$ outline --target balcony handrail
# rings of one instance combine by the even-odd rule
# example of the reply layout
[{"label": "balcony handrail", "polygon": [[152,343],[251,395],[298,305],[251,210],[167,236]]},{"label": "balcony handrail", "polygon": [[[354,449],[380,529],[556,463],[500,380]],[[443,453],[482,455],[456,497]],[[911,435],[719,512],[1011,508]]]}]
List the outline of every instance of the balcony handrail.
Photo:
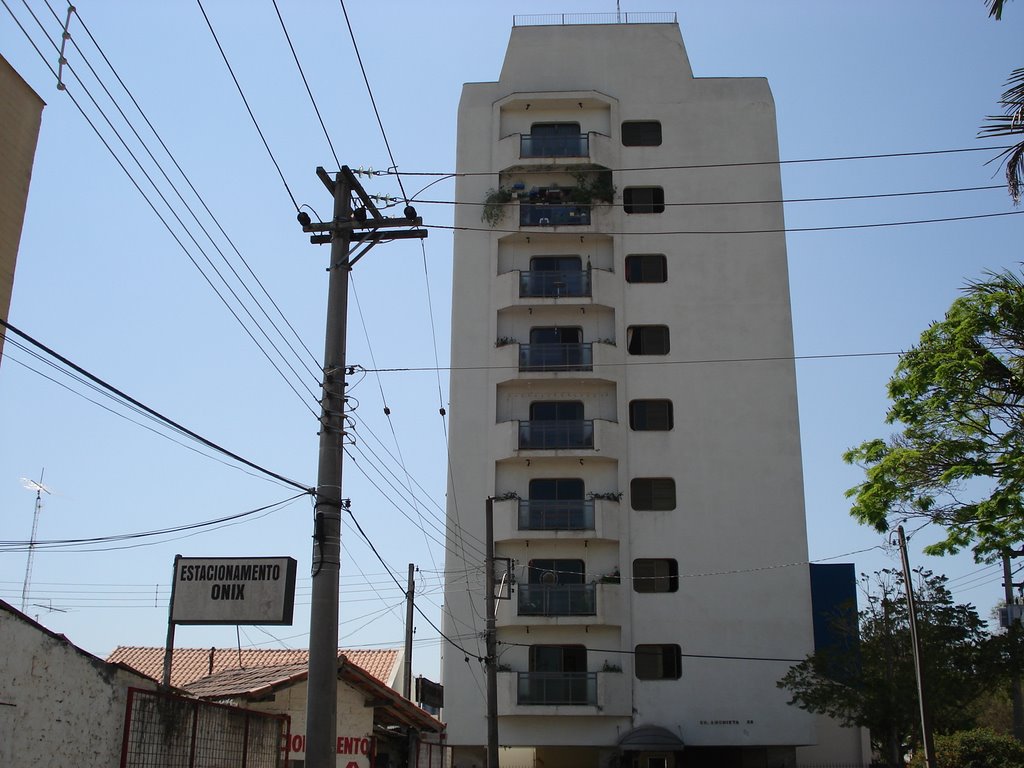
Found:
[{"label": "balcony handrail", "polygon": [[580,343],[528,343],[519,345],[519,371],[589,371],[593,369],[593,342],[582,342]]},{"label": "balcony handrail", "polygon": [[597,705],[597,672],[517,672],[517,704],[522,705]]},{"label": "balcony handrail", "polygon": [[592,449],[594,445],[594,422],[591,418],[581,420],[521,420],[518,425],[519,449],[557,450],[562,449]]},{"label": "balcony handrail", "polygon": [[546,500],[536,499],[520,499],[518,513],[518,530],[595,530],[594,511],[595,507],[593,499]]},{"label": "balcony handrail", "polygon": [[586,297],[592,294],[591,268],[589,264],[585,267],[573,270],[520,270],[519,275],[520,297],[543,298],[556,297]]},{"label": "balcony handrail", "polygon": [[596,584],[520,584],[518,590],[518,612],[520,616],[596,616]]},{"label": "balcony handrail", "polygon": [[568,135],[537,135],[530,134],[520,134],[520,158],[551,158],[562,157],[585,158],[590,156],[589,139],[589,133],[584,133]]}]

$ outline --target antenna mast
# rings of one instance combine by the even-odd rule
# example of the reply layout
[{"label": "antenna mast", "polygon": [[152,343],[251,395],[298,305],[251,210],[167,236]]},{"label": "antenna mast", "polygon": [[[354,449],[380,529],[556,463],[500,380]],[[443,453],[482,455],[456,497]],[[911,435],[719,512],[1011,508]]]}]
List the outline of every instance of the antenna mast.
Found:
[{"label": "antenna mast", "polygon": [[36,497],[31,534],[29,542],[25,576],[24,578],[21,602],[21,610],[23,614],[26,610],[31,581],[31,574],[33,563],[39,519],[42,508],[42,492],[51,493],[49,489],[42,483],[45,471],[43,467],[38,482],[25,478],[21,478],[22,485],[27,489],[36,491]]}]

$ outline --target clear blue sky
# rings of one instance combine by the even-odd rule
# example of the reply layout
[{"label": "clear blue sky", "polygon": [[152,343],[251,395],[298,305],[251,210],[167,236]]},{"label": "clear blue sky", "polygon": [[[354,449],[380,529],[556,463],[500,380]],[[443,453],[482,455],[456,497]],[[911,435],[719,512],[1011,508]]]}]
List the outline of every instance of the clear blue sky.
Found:
[{"label": "clear blue sky", "polygon": [[[135,397],[222,445],[288,477],[313,484],[317,445],[313,377],[301,368],[300,398],[271,367],[119,168],[68,97],[74,95],[107,138],[112,135],[72,75],[63,94],[10,15],[0,8],[0,51],[46,101],[10,316],[14,324]],[[776,98],[781,158],[788,160],[973,147],[983,115],[992,113],[1006,77],[1021,61],[1024,8],[1010,2],[1003,22],[989,21],[983,2],[895,3],[623,2],[623,10],[676,10],[694,73],[699,77],[766,76]],[[196,3],[77,2],[82,18],[216,217],[313,354],[299,353],[310,366],[322,356],[327,249],[310,245],[298,228],[293,204],[254,129]],[[218,518],[284,500],[292,491],[207,458],[127,421],[29,370],[45,367],[9,343],[0,372],[0,497],[5,541],[28,540],[35,497],[18,482],[45,469],[49,495],[39,525],[40,539],[76,538],[147,530]],[[802,356],[900,351],[942,313],[968,278],[1017,264],[1024,217],[1005,217],[911,226],[790,233],[788,239],[796,350]],[[456,109],[462,82],[496,80],[514,13],[614,11],[614,3],[349,2],[352,26],[400,171],[453,171]],[[119,644],[162,645],[173,555],[292,555],[300,562],[295,626],[267,629],[290,647],[306,647],[311,506],[303,499],[257,520],[151,546],[90,552],[37,551],[30,614],[101,656]],[[447,406],[447,375],[426,371],[355,378],[357,461],[345,464],[345,491],[362,526],[401,581],[410,561],[420,566],[421,607],[439,624],[441,539],[446,467],[440,404]],[[884,434],[885,388],[895,356],[800,359],[798,369],[810,558],[841,557],[867,572],[897,561],[877,548],[884,539],[850,520],[844,493],[861,475],[841,462],[841,452],[864,439]],[[448,362],[451,242],[445,230],[432,230],[423,247],[412,241],[377,247],[355,269],[348,362],[369,368],[430,367]],[[335,165],[270,2],[205,0],[204,6],[296,200],[327,216],[331,203],[313,169]],[[381,169],[390,166],[338,2],[280,2],[282,13],[342,163]],[[786,199],[963,188],[999,184],[1002,177],[985,152],[785,165],[783,179]],[[342,585],[342,645],[399,645],[402,637],[401,592],[346,520]],[[786,205],[787,225],[796,229],[1012,212],[1005,190]],[[957,596],[986,612],[1001,597],[1000,574],[961,557],[935,560],[919,553],[928,529],[914,538],[912,560],[954,578]],[[0,597],[19,606],[26,559],[23,552],[0,552]],[[180,646],[234,645],[235,628],[181,628],[176,637]],[[415,670],[437,676],[437,633],[419,619]],[[117,84],[76,18],[71,35],[112,92]],[[5,0],[53,65],[57,55],[20,2]],[[79,50],[66,57],[120,128]],[[451,205],[420,203],[426,224],[451,224]],[[28,0],[54,41],[61,28],[41,0]],[[394,176],[364,180],[369,192],[399,194]],[[422,194],[423,200],[452,201],[453,185],[442,181]],[[265,631],[245,626],[242,643],[278,645]],[[381,494],[374,463],[404,492]],[[408,177],[403,180],[410,195],[436,177]],[[198,261],[204,258],[172,218],[171,226]],[[240,271],[234,252],[214,235]],[[176,200],[156,171],[159,189]]]}]

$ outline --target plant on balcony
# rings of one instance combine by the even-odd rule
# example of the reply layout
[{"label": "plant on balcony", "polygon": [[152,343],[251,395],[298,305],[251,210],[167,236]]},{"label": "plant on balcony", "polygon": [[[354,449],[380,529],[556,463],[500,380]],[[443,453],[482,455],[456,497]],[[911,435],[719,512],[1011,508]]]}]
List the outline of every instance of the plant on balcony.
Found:
[{"label": "plant on balcony", "polygon": [[621,584],[621,575],[619,570],[617,567],[612,573],[603,575],[599,577],[598,582],[604,584]]},{"label": "plant on balcony", "polygon": [[521,498],[517,492],[513,491],[507,491],[492,497],[496,501],[513,500],[517,500]]},{"label": "plant on balcony", "polygon": [[489,190],[485,198],[482,213],[482,220],[492,227],[496,226],[504,216],[505,212],[505,205],[513,199],[512,190],[499,186],[498,188]]},{"label": "plant on balcony", "polygon": [[[574,205],[589,205],[595,202],[613,203],[616,189],[612,181],[612,171],[572,171],[576,186],[562,187],[555,185],[546,188],[542,188],[549,202]],[[514,199],[513,189],[500,186],[489,190],[485,198],[481,217],[483,221],[492,227],[498,226],[505,214],[507,204]]]},{"label": "plant on balcony", "polygon": [[602,667],[601,671],[606,672],[612,672],[621,673],[623,668],[620,665],[612,663],[606,660],[605,660]]},{"label": "plant on balcony", "polygon": [[618,502],[621,500],[624,494],[621,492],[609,491],[611,492],[587,492],[587,498],[592,500],[599,499],[608,500]]},{"label": "plant on balcony", "polygon": [[496,666],[496,672],[509,672],[513,671],[511,665],[506,663],[498,663]]},{"label": "plant on balcony", "polygon": [[609,203],[613,202],[616,189],[612,181],[612,171],[605,170],[596,172],[580,171],[572,173],[576,181],[576,186],[567,190],[567,197],[569,201],[580,204],[589,204],[596,201]]},{"label": "plant on balcony", "polygon": [[512,337],[500,337],[496,340],[495,345],[497,347],[501,347],[509,345],[518,343],[516,339]]}]

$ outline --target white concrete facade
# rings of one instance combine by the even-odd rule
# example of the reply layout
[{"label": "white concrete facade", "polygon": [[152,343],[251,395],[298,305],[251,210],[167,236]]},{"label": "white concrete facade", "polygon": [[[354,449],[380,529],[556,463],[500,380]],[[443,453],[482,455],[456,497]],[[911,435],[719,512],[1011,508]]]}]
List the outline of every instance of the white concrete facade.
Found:
[{"label": "white concrete facade", "polygon": [[[455,232],[446,633],[482,656],[484,499],[497,496],[494,507],[496,555],[515,560],[513,599],[499,604],[499,733],[502,746],[537,748],[538,763],[594,768],[618,757],[620,740],[640,727],[657,726],[686,746],[687,764],[739,765],[750,758],[793,764],[796,746],[815,743],[814,718],[791,705],[776,683],[790,665],[813,649],[807,567],[772,567],[808,561],[784,224],[781,204],[715,205],[724,201],[781,199],[774,105],[765,79],[694,79],[676,23],[514,26],[499,82],[466,84],[459,110],[457,172]],[[486,735],[483,668],[448,646],[443,663],[448,739],[456,766],[482,765]],[[613,202],[561,209],[570,188],[611,171]],[[482,221],[480,204],[496,188],[518,192],[494,227]]]},{"label": "white concrete facade", "polygon": [[51,632],[7,604],[0,601],[0,716],[0,764],[14,766],[80,766],[84,768],[106,768],[120,764],[128,687],[156,690],[157,682],[120,665],[108,663],[74,646],[63,636]]}]

